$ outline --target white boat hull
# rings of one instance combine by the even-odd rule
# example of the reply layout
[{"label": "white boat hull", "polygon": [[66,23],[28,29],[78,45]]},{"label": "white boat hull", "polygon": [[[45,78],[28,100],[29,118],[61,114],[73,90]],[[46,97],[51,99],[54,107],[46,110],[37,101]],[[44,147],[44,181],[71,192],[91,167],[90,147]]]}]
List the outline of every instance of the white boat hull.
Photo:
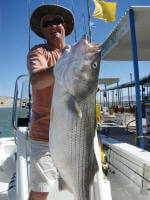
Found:
[{"label": "white boat hull", "polygon": [[[150,152],[144,151],[134,146],[114,140],[108,137],[102,136],[102,140],[104,144],[108,148],[106,152],[110,166],[111,171],[108,176],[110,183],[112,196],[112,200],[126,200],[130,199],[135,200],[149,200],[150,192],[149,190],[150,186]],[[0,138],[0,156],[1,154],[0,161],[0,200],[8,200],[8,186],[12,176],[15,170],[16,165],[15,156],[16,146],[13,138]],[[67,191],[59,192],[57,188],[57,182],[52,189],[50,187],[50,192],[48,200],[55,200],[60,199],[69,200],[73,200],[72,194]],[[93,190],[93,200],[99,200],[96,196],[98,184],[97,177],[96,175]],[[16,190],[9,192],[12,195],[10,200],[14,200],[13,194]]]}]

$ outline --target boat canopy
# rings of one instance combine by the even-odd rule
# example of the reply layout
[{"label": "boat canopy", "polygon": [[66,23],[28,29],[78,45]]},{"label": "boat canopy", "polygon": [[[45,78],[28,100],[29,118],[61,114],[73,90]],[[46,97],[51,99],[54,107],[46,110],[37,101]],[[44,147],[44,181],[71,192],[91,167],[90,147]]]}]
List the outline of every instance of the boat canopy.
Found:
[{"label": "boat canopy", "polygon": [[98,81],[99,86],[100,85],[103,85],[108,86],[113,84],[116,83],[117,83],[121,80],[118,78],[100,78]]},{"label": "boat canopy", "polygon": [[[133,60],[131,42],[130,29],[129,10],[128,10],[122,18],[118,24],[103,44],[102,47],[102,60],[109,61],[131,61]],[[133,6],[129,9],[133,9],[134,11],[135,24],[136,36],[137,43],[138,59],[140,61],[149,61],[150,59],[150,33],[150,6]]]},{"label": "boat canopy", "polygon": [[[131,87],[135,86],[135,82],[133,81],[131,82],[124,83],[114,87],[108,88],[106,89],[109,90],[113,90],[118,89]],[[147,86],[149,86],[150,84],[150,73],[149,75],[144,77],[140,79],[140,85]]]}]

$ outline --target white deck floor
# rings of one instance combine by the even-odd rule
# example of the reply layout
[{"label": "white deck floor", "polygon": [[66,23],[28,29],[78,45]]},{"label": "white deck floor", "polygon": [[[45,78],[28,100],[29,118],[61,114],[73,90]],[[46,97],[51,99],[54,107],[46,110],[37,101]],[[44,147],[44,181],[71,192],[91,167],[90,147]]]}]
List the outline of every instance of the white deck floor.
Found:
[{"label": "white deck floor", "polygon": [[[141,194],[138,187],[132,182],[118,171],[114,171],[116,172],[115,174],[111,173],[110,173],[108,177],[111,183],[112,200],[149,200],[149,198],[150,194],[144,195],[146,194]],[[10,180],[11,176],[9,172],[13,171],[14,172],[12,169],[8,170],[6,163],[10,163],[5,161],[5,167],[0,165],[0,196],[0,200],[8,200],[7,192],[8,188],[8,183]],[[73,198],[72,194],[66,191],[60,192],[58,192],[57,188],[57,184],[54,186],[55,187],[50,189],[50,193],[48,197],[48,200],[73,200]],[[2,163],[2,151],[1,153],[2,148],[0,148],[0,156],[1,154],[0,160],[0,164]]]},{"label": "white deck floor", "polygon": [[[119,174],[110,174],[109,177],[111,181],[111,182],[112,200],[149,200],[149,198],[147,195],[141,194],[137,187],[133,186],[133,184],[129,183],[127,179],[125,177],[121,179],[120,178]],[[55,185],[53,189],[50,189],[51,192],[50,193],[48,197],[48,200],[74,200],[72,194],[66,191],[60,192],[58,192],[57,187],[57,185]],[[0,200],[8,200],[7,192],[8,186],[8,184],[3,182],[2,184],[0,181]]]}]

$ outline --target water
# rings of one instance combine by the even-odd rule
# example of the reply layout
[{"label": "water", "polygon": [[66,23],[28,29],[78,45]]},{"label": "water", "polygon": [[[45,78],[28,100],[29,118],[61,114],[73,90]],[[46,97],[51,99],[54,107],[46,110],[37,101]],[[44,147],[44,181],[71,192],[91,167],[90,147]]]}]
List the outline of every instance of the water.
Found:
[{"label": "water", "polygon": [[[11,124],[12,114],[12,108],[0,108],[0,137],[12,137],[14,133],[14,131]],[[101,105],[104,106],[103,102]]]},{"label": "water", "polygon": [[12,137],[14,132],[11,124],[12,114],[12,108],[0,108],[0,137]]}]

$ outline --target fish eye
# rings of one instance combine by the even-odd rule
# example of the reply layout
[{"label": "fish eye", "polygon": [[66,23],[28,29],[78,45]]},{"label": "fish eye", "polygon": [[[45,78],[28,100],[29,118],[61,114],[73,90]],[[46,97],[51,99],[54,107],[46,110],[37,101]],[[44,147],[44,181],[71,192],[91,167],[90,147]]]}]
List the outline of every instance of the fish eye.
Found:
[{"label": "fish eye", "polygon": [[95,62],[92,64],[92,68],[95,69],[97,68],[97,62]]}]

